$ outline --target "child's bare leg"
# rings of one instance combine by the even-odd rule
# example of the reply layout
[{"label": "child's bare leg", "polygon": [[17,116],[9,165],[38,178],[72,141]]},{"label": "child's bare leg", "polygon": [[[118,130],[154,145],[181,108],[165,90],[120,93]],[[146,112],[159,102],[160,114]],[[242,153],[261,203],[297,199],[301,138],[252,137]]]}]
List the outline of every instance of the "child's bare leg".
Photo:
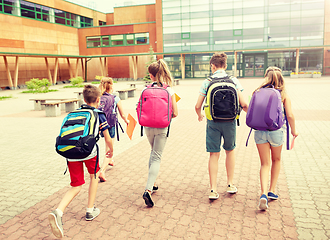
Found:
[{"label": "child's bare leg", "polygon": [[58,204],[58,209],[59,209],[63,212],[70,203],[74,198],[80,191],[82,187],[83,186],[78,186],[76,187],[70,187],[72,188],[68,190],[62,199],[59,205]]},{"label": "child's bare leg", "polygon": [[226,162],[227,180],[227,185],[232,185],[233,183],[234,172],[235,164],[235,154],[234,150],[230,150],[232,151],[226,151]]},{"label": "child's bare leg", "polygon": [[272,160],[271,175],[270,186],[269,191],[275,193],[275,189],[279,175],[281,166],[281,155],[282,145],[278,147],[271,147]]},{"label": "child's bare leg", "polygon": [[[107,158],[105,155],[100,171],[99,176],[101,180],[102,181],[106,181],[105,174],[106,169],[110,162],[114,162],[112,160],[112,158]],[[106,144],[106,152],[110,151],[109,150],[109,148]],[[110,140],[113,142],[113,139]]]},{"label": "child's bare leg", "polygon": [[88,204],[87,208],[93,208],[94,206],[94,204],[96,196],[98,184],[98,181],[97,177],[96,179],[94,174],[90,174],[90,181],[88,197]]},{"label": "child's bare leg", "polygon": [[209,165],[209,170],[210,184],[211,190],[212,190],[216,192],[217,190],[217,181],[218,165],[218,161],[220,156],[220,152],[210,152]]},{"label": "child's bare leg", "polygon": [[262,144],[257,144],[257,148],[259,153],[261,163],[260,174],[261,194],[266,194],[267,196],[267,187],[269,178],[270,162],[270,147],[269,143],[266,143]]}]

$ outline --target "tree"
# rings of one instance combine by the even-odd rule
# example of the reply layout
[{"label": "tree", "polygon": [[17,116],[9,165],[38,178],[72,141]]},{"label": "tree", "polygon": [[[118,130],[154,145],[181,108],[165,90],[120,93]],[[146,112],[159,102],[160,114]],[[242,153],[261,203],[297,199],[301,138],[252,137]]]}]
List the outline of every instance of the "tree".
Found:
[{"label": "tree", "polygon": [[150,61],[146,62],[146,76],[142,79],[149,82],[151,81],[148,70],[149,65],[155,61],[154,51],[153,50],[152,46],[150,46],[149,51],[149,60]]}]

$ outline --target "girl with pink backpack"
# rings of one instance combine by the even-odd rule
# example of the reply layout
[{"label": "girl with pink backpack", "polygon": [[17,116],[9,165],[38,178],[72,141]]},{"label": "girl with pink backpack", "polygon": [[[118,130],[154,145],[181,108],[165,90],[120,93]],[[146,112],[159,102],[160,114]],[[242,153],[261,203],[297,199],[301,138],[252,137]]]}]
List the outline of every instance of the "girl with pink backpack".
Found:
[{"label": "girl with pink backpack", "polygon": [[[281,153],[284,140],[284,129],[281,128],[276,130],[255,130],[254,138],[257,146],[261,163],[260,173],[261,195],[258,206],[260,210],[266,210],[268,207],[268,199],[276,200],[279,196],[275,194],[275,189],[280,171],[281,165]],[[276,67],[268,67],[265,73],[265,82],[260,87],[255,90],[255,92],[265,87],[274,88],[280,92],[281,101],[286,113],[287,120],[291,128],[291,133],[293,137],[297,137],[298,133],[295,128],[295,118],[292,111],[291,105],[291,101],[285,90],[284,78],[283,77],[280,69]],[[271,177],[269,189],[267,189],[270,167],[271,169]],[[252,109],[251,102],[248,110]]]},{"label": "girl with pink backpack", "polygon": [[171,74],[166,63],[163,59],[161,59],[149,65],[148,70],[150,77],[154,84],[148,85],[144,90],[143,88],[137,108],[137,112],[139,124],[145,128],[145,132],[151,147],[151,151],[149,159],[149,167],[148,178],[143,197],[145,204],[149,207],[153,207],[154,203],[150,195],[159,188],[155,183],[159,171],[162,153],[165,146],[168,135],[169,125],[172,119],[178,115],[178,110],[174,92],[172,85],[173,82]]}]

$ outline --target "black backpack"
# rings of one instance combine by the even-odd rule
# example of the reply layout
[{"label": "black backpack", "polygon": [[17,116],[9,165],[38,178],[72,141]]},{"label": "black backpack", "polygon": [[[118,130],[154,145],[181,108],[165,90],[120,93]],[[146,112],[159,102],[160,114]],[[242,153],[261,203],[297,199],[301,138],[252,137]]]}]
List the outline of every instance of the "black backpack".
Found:
[{"label": "black backpack", "polygon": [[241,109],[239,104],[239,100],[236,87],[233,81],[230,76],[226,76],[221,78],[213,77],[209,78],[211,81],[208,87],[206,95],[206,99],[204,107],[206,118],[210,120],[217,121],[231,121],[238,118]]}]

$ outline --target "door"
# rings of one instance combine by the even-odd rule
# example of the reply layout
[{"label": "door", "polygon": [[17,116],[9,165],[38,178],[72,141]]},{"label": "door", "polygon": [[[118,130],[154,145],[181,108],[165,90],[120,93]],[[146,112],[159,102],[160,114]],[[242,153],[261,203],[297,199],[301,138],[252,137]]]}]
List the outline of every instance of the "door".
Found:
[{"label": "door", "polygon": [[243,73],[243,77],[263,77],[264,75],[267,57],[266,59],[267,54],[250,54],[248,55],[244,55],[243,61],[244,60],[243,66],[244,68]]}]

